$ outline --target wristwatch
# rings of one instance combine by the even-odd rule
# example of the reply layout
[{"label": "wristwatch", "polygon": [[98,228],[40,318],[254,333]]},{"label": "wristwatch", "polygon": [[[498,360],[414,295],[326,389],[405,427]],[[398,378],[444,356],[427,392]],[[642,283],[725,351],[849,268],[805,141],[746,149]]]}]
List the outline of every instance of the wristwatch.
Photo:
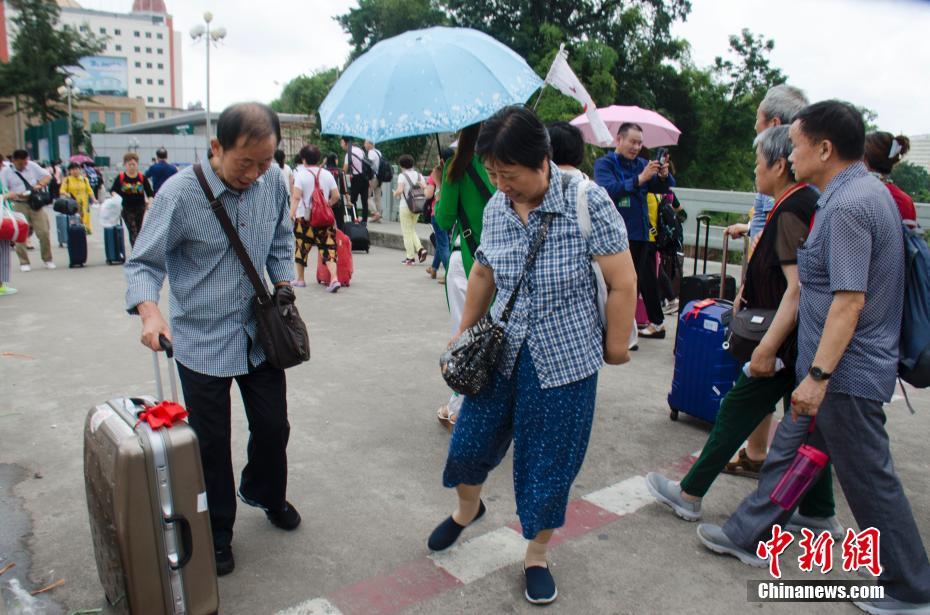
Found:
[{"label": "wristwatch", "polygon": [[812,379],[819,382],[828,380],[832,374],[824,371],[820,367],[812,366],[809,371],[809,374]]}]

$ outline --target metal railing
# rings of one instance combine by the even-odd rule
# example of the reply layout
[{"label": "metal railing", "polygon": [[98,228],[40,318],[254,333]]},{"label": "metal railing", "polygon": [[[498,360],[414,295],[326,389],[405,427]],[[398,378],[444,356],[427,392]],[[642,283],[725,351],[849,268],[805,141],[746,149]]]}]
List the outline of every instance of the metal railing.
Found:
[{"label": "metal railing", "polygon": [[[755,193],[684,188],[679,187],[674,190],[683,208],[687,212],[688,218],[685,224],[684,233],[685,245],[694,246],[696,218],[699,214],[711,212],[732,213],[747,216],[754,203]],[[926,229],[930,229],[930,204],[924,203],[915,203],[919,225]],[[710,230],[709,247],[718,250],[722,248],[723,227],[716,227],[712,226]],[[731,242],[729,248],[731,252],[741,250],[741,244],[737,242]]]},{"label": "metal railing", "polygon": [[[685,245],[690,246],[694,245],[696,219],[699,214],[709,212],[730,213],[747,217],[754,203],[755,193],[688,188],[678,187],[674,190],[683,208],[687,213],[687,220],[684,225],[684,233]],[[386,183],[382,188],[382,203],[384,219],[398,221],[399,199],[393,198],[392,191],[396,186],[396,170],[395,178],[389,187]],[[930,203],[916,203],[919,226],[930,230]],[[710,230],[709,247],[718,250],[722,249],[723,227],[712,226]],[[742,242],[730,242],[729,251],[742,251]]]}]

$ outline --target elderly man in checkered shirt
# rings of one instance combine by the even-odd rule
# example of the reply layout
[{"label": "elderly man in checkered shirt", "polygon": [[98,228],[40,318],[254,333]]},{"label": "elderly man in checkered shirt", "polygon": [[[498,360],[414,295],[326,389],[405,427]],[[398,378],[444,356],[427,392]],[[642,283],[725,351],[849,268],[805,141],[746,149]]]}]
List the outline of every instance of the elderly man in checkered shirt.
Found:
[{"label": "elderly man in checkered shirt", "polygon": [[754,566],[767,565],[755,555],[758,543],[771,537],[773,524],[785,525],[792,513],[769,500],[771,493],[805,442],[828,454],[860,530],[875,528],[881,533],[879,555],[882,571],[877,581],[883,588],[885,599],[855,601],[857,608],[874,615],[897,613],[930,614],[930,564],[908,501],[892,461],[883,405],[891,400],[896,381],[905,273],[902,222],[894,203],[881,181],[870,175],[863,164],[865,133],[861,112],[848,103],[827,100],[802,109],[789,129],[793,148],[790,160],[797,179],[814,184],[821,191],[812,231],[798,251],[798,270],[801,286],[796,374],[799,384],[791,396],[792,419],[781,422],[754,493],[747,497],[722,528],[708,523],[697,527],[700,540],[713,552],[730,555]]},{"label": "elderly man in checkered shirt", "polygon": [[[192,168],[181,171],[157,193],[126,267],[128,311],[142,316],[142,344],[160,351],[159,335],[172,337],[190,423],[199,438],[207,492],[218,575],[231,573],[235,566],[231,546],[236,510],[236,493],[230,448],[230,386],[235,379],[241,392],[249,425],[248,462],[242,472],[238,495],[245,503],[263,509],[273,525],[289,531],[300,525],[300,515],[286,499],[287,451],[288,434],[285,373],[265,362],[265,353],[256,337],[256,322],[251,309],[254,291]],[[289,213],[288,189],[280,169],[271,163],[281,135],[278,117],[267,105],[247,103],[226,108],[218,120],[209,163],[201,167],[208,185],[226,210],[257,271],[266,270],[278,296],[294,300],[290,282],[294,275],[294,238]],[[157,306],[160,290],[166,275],[170,283],[170,330]]]}]

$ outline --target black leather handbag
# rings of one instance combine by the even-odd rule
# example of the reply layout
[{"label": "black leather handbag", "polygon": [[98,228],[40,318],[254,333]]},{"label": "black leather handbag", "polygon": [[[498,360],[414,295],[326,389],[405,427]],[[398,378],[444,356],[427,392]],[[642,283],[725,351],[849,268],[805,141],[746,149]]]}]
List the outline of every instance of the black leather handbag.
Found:
[{"label": "black leather handbag", "polygon": [[310,356],[309,334],[294,302],[295,297],[292,289],[288,287],[276,289],[273,295],[269,294],[262,280],[251,261],[223,205],[214,196],[199,164],[194,166],[194,170],[201,187],[240,261],[247,276],[255,289],[255,295],[252,302],[252,309],[257,321],[257,338],[263,349],[269,364],[279,369],[287,369],[308,360]]},{"label": "black leather handbag", "polygon": [[440,358],[440,368],[447,385],[455,391],[464,395],[476,395],[485,387],[498,364],[503,352],[505,337],[505,328],[514,307],[523,283],[534,262],[547,233],[553,214],[546,214],[543,218],[538,234],[528,254],[521,276],[504,309],[498,322],[494,322],[490,314],[485,314],[479,322],[466,330]]},{"label": "black leather handbag", "polygon": [[776,310],[768,309],[745,308],[732,316],[728,324],[728,330],[722,347],[742,363],[750,361],[754,351],[764,337],[776,315]]},{"label": "black leather handbag", "polygon": [[53,202],[53,197],[47,188],[43,187],[33,187],[19,172],[14,170],[14,172],[21,180],[27,188],[30,193],[27,200],[29,207],[34,211],[39,211]]}]

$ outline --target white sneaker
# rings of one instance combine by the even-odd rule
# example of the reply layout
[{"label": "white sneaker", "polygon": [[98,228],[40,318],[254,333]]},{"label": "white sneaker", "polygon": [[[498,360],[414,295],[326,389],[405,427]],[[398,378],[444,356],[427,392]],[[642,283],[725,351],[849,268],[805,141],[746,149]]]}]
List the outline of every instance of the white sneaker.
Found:
[{"label": "white sneaker", "polygon": [[56,266],[52,261],[45,262],[46,269],[52,270],[56,269]]},{"label": "white sneaker", "polygon": [[22,264],[20,267],[21,272],[27,272],[31,271],[31,266],[28,264]]}]

